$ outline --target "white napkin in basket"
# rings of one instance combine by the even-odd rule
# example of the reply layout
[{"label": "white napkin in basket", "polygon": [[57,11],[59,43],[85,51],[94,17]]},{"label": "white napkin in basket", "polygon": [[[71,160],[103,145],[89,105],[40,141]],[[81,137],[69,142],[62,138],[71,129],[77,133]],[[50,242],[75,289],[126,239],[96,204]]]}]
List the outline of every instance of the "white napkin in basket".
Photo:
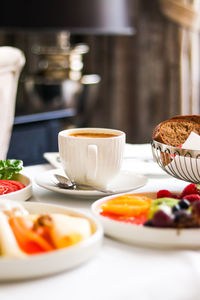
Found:
[{"label": "white napkin in basket", "polygon": [[189,136],[185,142],[182,146],[183,149],[194,150],[199,150],[200,152],[200,136],[197,134],[193,132],[191,132]]}]

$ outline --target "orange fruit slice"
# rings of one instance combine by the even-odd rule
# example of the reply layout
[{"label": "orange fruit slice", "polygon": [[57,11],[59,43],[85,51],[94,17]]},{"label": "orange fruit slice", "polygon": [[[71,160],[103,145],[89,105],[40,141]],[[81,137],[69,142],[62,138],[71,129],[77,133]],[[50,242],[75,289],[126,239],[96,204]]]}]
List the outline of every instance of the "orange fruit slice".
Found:
[{"label": "orange fruit slice", "polygon": [[129,195],[123,195],[112,199],[107,201],[103,204],[102,204],[101,208],[103,212],[111,213],[122,216],[137,216],[141,214],[142,213],[148,212],[149,209],[152,201],[153,200],[145,196],[141,195],[127,194]]}]

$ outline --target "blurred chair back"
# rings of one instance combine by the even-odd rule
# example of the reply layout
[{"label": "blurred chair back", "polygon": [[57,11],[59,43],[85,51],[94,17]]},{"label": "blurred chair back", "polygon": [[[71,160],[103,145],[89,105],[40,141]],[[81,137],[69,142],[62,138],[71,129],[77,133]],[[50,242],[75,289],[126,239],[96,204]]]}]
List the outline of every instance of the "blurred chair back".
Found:
[{"label": "blurred chair back", "polygon": [[0,47],[0,159],[6,159],[8,149],[11,135],[13,123],[15,110],[15,104],[18,81],[21,71],[25,63],[25,59],[24,55],[21,50],[11,47]]}]

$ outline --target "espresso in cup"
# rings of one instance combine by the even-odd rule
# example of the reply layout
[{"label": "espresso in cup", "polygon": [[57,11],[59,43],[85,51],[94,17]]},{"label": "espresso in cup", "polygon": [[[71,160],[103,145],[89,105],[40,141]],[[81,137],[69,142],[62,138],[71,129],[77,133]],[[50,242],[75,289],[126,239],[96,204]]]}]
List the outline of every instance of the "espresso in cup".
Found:
[{"label": "espresso in cup", "polygon": [[84,138],[106,138],[115,137],[118,135],[115,135],[107,133],[103,133],[99,132],[101,133],[93,132],[82,132],[78,133],[73,133],[68,136],[70,136]]},{"label": "espresso in cup", "polygon": [[121,167],[125,142],[125,133],[121,131],[113,129],[97,128],[75,128],[77,129],[72,129],[61,131],[58,136],[59,152],[62,166],[67,176],[73,181],[78,184],[89,184],[100,188],[105,188],[119,172]]}]

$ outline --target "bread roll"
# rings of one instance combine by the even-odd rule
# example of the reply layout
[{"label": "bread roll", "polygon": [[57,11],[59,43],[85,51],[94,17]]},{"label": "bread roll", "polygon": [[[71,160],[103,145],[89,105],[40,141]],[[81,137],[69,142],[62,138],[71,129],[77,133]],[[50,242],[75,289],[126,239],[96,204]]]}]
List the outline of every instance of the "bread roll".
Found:
[{"label": "bread roll", "polygon": [[158,125],[154,130],[152,138],[157,141],[161,143],[176,147],[182,145],[186,140],[192,131],[198,134],[200,134],[200,123],[192,121],[188,119],[181,117],[180,119],[178,118],[171,119],[163,122]]}]

